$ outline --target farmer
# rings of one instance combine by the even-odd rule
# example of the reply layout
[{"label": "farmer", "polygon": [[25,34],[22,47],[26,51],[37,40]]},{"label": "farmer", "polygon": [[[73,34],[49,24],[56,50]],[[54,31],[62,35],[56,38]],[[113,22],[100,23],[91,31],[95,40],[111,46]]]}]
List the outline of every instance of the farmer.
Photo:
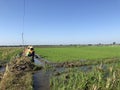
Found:
[{"label": "farmer", "polygon": [[35,51],[34,50],[33,46],[27,46],[29,47],[25,48],[24,55],[30,57],[32,57],[32,62],[34,62]]}]

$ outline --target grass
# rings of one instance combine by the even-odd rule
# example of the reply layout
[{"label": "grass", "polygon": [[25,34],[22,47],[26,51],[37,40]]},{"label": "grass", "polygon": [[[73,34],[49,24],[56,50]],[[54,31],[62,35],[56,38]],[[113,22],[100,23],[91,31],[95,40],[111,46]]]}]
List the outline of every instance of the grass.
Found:
[{"label": "grass", "polygon": [[13,48],[9,47],[1,47],[0,50],[0,64],[3,64],[8,62],[14,57],[21,52],[22,52],[22,48],[18,48],[12,47]]},{"label": "grass", "polygon": [[56,48],[35,48],[36,53],[48,60],[54,62],[61,62],[70,61],[85,60],[83,59],[88,60],[99,60],[109,58],[120,58],[120,46],[86,46],[82,47],[83,46],[79,47],[72,47]]},{"label": "grass", "polygon": [[0,90],[33,90],[33,85],[32,76],[32,72],[35,66],[31,61],[30,58],[26,57],[20,57],[18,58],[14,58],[16,59],[12,60],[7,64],[6,69],[6,70],[0,83]]},{"label": "grass", "polygon": [[43,67],[37,66],[35,66],[34,63],[31,62],[31,58],[27,57],[19,57],[15,58],[17,54],[18,55],[21,51],[22,52],[23,49],[21,48],[12,48],[8,47],[10,48],[4,47],[6,48],[0,48],[0,60],[1,64],[9,62],[6,66],[6,70],[4,74],[1,74],[0,72],[0,90],[33,90],[33,74],[32,74],[34,70],[39,70]]},{"label": "grass", "polygon": [[77,68],[72,69],[68,69],[67,72],[60,74],[62,75],[56,76],[52,76],[50,80],[50,89],[53,90],[120,90],[120,63],[116,63],[118,64],[112,64],[110,65],[105,69],[100,66],[102,65],[94,67],[94,69],[90,71],[86,72],[83,72],[78,69],[79,68],[75,69]]},{"label": "grass", "polygon": [[[11,73],[7,73],[8,76],[4,79],[5,80],[1,82],[0,85],[0,90],[33,90],[32,83],[32,74],[30,73],[23,74],[21,75],[19,74],[17,77],[15,74]],[[19,77],[18,78],[19,75],[21,76]]]}]

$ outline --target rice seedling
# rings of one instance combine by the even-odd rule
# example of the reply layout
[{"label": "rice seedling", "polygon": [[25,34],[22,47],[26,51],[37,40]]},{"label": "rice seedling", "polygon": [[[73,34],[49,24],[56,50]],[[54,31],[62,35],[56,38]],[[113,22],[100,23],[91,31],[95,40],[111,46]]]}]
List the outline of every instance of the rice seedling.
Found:
[{"label": "rice seedling", "polygon": [[54,48],[37,48],[35,49],[36,53],[40,55],[42,57],[50,61],[55,62],[64,62],[69,61],[67,62],[74,61],[86,60],[95,61],[101,61],[99,62],[104,61],[106,63],[107,61],[111,62],[115,61],[115,58],[120,58],[120,47],[118,46],[114,47],[108,46],[88,46],[82,47],[82,46],[80,47],[70,47]]},{"label": "rice seedling", "polygon": [[[105,70],[98,70],[97,65],[97,67],[95,67],[92,71],[84,72],[83,72],[79,70],[75,69],[75,72],[73,68],[73,70],[69,70],[69,72],[68,73],[64,73],[58,76],[52,76],[50,80],[50,85],[51,90],[119,90],[120,88],[120,77],[119,72],[120,74],[120,69],[117,68],[119,67],[110,66],[106,68],[107,69],[102,68],[100,69],[104,69]],[[100,67],[101,67],[101,65],[99,66]]]}]

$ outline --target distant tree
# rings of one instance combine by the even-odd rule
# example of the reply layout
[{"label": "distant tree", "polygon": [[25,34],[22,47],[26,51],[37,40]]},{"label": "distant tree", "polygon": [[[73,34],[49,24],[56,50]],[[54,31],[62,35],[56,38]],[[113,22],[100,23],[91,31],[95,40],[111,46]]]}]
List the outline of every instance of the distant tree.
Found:
[{"label": "distant tree", "polygon": [[63,46],[63,44],[58,45],[61,46]]},{"label": "distant tree", "polygon": [[99,44],[99,46],[103,44],[99,43],[98,46]]},{"label": "distant tree", "polygon": [[117,42],[113,42],[113,45],[117,44],[115,43]]},{"label": "distant tree", "polygon": [[92,46],[92,44],[88,44],[88,46]]}]

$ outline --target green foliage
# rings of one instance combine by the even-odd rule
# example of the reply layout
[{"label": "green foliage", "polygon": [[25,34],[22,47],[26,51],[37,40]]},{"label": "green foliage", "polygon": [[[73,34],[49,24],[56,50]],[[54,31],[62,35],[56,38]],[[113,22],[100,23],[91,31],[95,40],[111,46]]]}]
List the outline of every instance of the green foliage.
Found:
[{"label": "green foliage", "polygon": [[14,57],[22,51],[22,48],[17,48],[11,47],[13,48],[7,47],[4,47],[0,48],[0,62],[7,62],[11,60],[11,58],[13,58]]},{"label": "green foliage", "polygon": [[52,76],[50,80],[50,86],[51,90],[120,90],[120,74],[119,76],[120,70],[120,64],[118,65],[112,66],[110,65],[107,69],[101,68],[101,65],[94,68],[94,70],[86,72],[83,72],[78,69],[71,69],[71,70],[69,69],[67,73],[64,73],[58,76]]},{"label": "green foliage", "polygon": [[85,60],[83,59],[88,60],[99,60],[109,58],[113,58],[117,57],[120,58],[120,46],[84,46],[84,47],[82,46],[80,47],[71,47],[55,48],[37,48],[35,49],[36,53],[40,55],[41,57],[45,58],[50,61],[57,62],[71,61],[82,60],[82,59]]}]

